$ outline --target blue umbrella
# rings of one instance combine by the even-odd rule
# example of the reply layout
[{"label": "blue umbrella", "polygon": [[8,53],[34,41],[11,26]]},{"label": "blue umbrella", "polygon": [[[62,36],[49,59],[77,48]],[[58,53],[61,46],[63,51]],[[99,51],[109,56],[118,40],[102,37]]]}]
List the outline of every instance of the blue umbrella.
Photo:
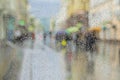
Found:
[{"label": "blue umbrella", "polygon": [[61,34],[65,34],[67,33],[63,30],[59,31],[56,33],[60,35],[60,34],[63,35]]}]

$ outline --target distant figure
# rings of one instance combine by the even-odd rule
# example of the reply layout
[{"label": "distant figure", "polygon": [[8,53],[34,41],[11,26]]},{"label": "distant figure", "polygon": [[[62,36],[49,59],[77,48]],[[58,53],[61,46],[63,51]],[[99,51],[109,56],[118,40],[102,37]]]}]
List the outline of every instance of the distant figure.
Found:
[{"label": "distant figure", "polygon": [[49,35],[51,39],[52,37],[52,32],[50,30]]},{"label": "distant figure", "polygon": [[30,33],[31,41],[30,39],[31,43],[31,48],[34,48],[35,37],[35,33],[33,32]]},{"label": "distant figure", "polygon": [[36,33],[32,32],[32,39],[34,42],[35,38],[35,34]]},{"label": "distant figure", "polygon": [[20,37],[21,35],[22,34],[20,30],[16,30],[15,33],[15,37]]},{"label": "distant figure", "polygon": [[43,38],[44,42],[44,44],[46,44],[46,40],[47,34],[45,32],[43,35],[44,40]]},{"label": "distant figure", "polygon": [[82,33],[78,32],[76,35],[76,41],[75,39],[76,49],[80,50],[79,49],[81,48],[81,50],[84,45],[82,44],[84,44],[83,35]]},{"label": "distant figure", "polygon": [[55,35],[56,43],[57,46],[58,42],[60,42],[60,36],[61,35],[57,34]]}]

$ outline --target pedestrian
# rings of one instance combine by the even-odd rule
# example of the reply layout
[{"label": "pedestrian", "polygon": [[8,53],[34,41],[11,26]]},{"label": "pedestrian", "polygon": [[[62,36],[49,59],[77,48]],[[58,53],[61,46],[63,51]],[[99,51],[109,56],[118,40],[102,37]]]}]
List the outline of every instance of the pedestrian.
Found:
[{"label": "pedestrian", "polygon": [[52,32],[50,30],[49,34],[50,40],[52,37]]},{"label": "pedestrian", "polygon": [[92,34],[92,48],[94,52],[96,49],[96,41],[98,40],[96,36],[96,31],[93,31]]},{"label": "pedestrian", "polygon": [[44,40],[43,38],[44,42],[44,44],[46,44],[46,40],[47,34],[45,32],[43,35]]},{"label": "pedestrian", "polygon": [[35,38],[35,34],[36,33],[32,32],[32,39],[34,42]]},{"label": "pedestrian", "polygon": [[75,39],[74,37],[75,41],[74,39],[76,51],[78,51],[79,47],[79,34],[77,32],[75,35]]},{"label": "pedestrian", "polygon": [[17,42],[21,42],[21,39],[22,33],[18,28],[16,31],[15,29],[14,35],[15,39],[15,43],[17,40]]},{"label": "pedestrian", "polygon": [[62,34],[61,39],[60,43],[61,41],[61,48],[65,48],[67,46],[67,42],[66,39],[65,34]]},{"label": "pedestrian", "polygon": [[85,35],[85,39],[86,43],[85,47],[86,51],[90,50],[91,44],[90,40],[91,42],[91,33],[90,32],[86,32]]},{"label": "pedestrian", "polygon": [[88,32],[86,35],[86,50],[88,51],[89,50],[93,52],[95,49],[96,43],[97,37],[96,39],[95,32],[93,30],[92,32]]},{"label": "pedestrian", "polygon": [[33,31],[31,34],[31,47],[33,48],[34,47],[35,37],[35,33]]}]

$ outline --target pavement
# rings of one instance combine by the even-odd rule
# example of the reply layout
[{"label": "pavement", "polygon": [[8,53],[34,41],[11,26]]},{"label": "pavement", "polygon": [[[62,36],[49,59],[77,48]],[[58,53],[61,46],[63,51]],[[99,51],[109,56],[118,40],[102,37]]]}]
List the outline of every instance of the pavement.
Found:
[{"label": "pavement", "polygon": [[68,80],[120,80],[120,54],[119,49],[120,51],[120,45],[118,44],[110,43],[106,43],[100,42],[97,44],[97,48],[96,50],[92,52],[88,51],[86,51],[79,49],[79,51],[75,52],[73,52],[69,50],[69,52],[66,48],[66,52],[65,50],[66,53],[65,56],[66,56],[67,72],[69,73],[68,78]]},{"label": "pavement", "polygon": [[17,46],[13,47],[13,45],[8,42],[7,41],[7,45],[1,46],[0,49],[0,80],[17,80],[18,79],[17,75],[18,77],[21,66],[23,56],[22,51],[19,47],[18,49]]},{"label": "pavement", "polygon": [[36,40],[33,46],[34,47],[29,47],[31,42],[29,41],[28,40],[26,45],[25,43],[25,46],[29,46],[23,49],[24,51],[23,50],[24,54],[24,57],[22,65],[21,75],[19,76],[19,80],[65,80],[66,76],[64,58],[61,54],[61,53],[56,52],[50,48],[41,43],[43,41],[37,40]]},{"label": "pavement", "polygon": [[[28,61],[32,63],[28,65],[30,66],[31,64],[31,73],[33,74],[28,74],[32,76],[31,77],[30,79],[35,80],[56,80],[60,80],[58,79],[65,80],[119,80],[120,69],[120,52],[119,54],[120,45],[118,44],[102,42],[99,42],[95,51],[91,52],[89,51],[85,51],[80,49],[77,51],[76,52],[75,46],[72,45],[70,48],[64,48],[60,50],[54,50],[57,48],[53,48],[54,42],[55,41],[53,41],[46,46],[47,45],[42,44],[42,41],[38,40],[37,40],[34,45],[33,48],[31,46],[28,50],[26,47],[24,52],[30,57],[28,58],[27,55],[25,60],[30,60]],[[29,42],[28,45],[29,48],[31,42]],[[31,54],[31,56],[30,56],[28,52],[32,53]],[[25,67],[25,63],[24,62],[24,67]],[[28,71],[30,70],[26,70],[26,69],[24,70]],[[53,72],[56,71],[58,72]],[[23,80],[25,79],[20,79]],[[27,61],[23,61],[25,62]],[[25,68],[21,68],[23,69]],[[26,72],[25,74],[27,74]]]},{"label": "pavement", "polygon": [[10,47],[6,47],[0,48],[0,80],[119,80],[120,78],[120,45],[118,44],[102,42],[98,42],[96,50],[92,52],[83,50],[81,49],[75,49],[75,46],[71,46],[70,48],[64,48],[60,50],[55,50],[56,48],[51,47],[54,45],[54,41],[48,46],[44,45],[42,39],[40,40],[38,36],[35,41],[34,44],[32,40],[27,40],[24,44],[23,46],[16,46],[10,43],[8,44],[12,46]]}]

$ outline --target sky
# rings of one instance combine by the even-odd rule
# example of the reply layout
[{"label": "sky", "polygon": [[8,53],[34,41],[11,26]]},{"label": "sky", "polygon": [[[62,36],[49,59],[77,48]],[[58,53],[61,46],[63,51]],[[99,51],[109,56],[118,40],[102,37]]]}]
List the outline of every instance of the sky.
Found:
[{"label": "sky", "polygon": [[45,28],[46,32],[48,28],[49,30],[50,18],[57,15],[60,9],[61,5],[61,1],[59,0],[29,0],[29,3],[31,7],[30,12],[30,13],[36,17],[36,18],[40,19],[40,20],[42,24]]},{"label": "sky", "polygon": [[38,18],[49,18],[55,15],[59,12],[60,6],[60,0],[29,0],[29,2],[31,6],[31,12],[30,10],[31,14],[32,14]]}]

